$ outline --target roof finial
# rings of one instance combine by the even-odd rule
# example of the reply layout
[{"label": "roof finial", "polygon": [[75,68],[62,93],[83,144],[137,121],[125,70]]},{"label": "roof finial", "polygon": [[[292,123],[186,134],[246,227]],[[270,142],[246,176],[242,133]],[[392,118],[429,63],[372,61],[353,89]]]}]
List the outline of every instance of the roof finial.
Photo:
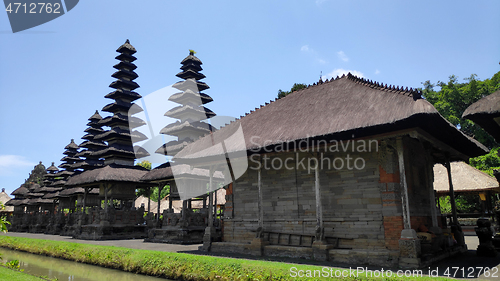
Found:
[{"label": "roof finial", "polygon": [[194,50],[190,49],[189,48],[190,55],[195,55],[196,53]]}]

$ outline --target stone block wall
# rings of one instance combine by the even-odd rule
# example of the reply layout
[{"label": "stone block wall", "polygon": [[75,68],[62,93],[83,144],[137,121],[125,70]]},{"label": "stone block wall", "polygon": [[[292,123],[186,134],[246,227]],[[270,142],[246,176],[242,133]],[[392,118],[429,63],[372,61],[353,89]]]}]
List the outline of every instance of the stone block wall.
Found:
[{"label": "stone block wall", "polygon": [[[257,169],[260,164],[263,201],[262,205],[264,216],[264,231],[314,235],[316,224],[316,210],[314,162],[316,158],[320,166],[320,180],[325,236],[342,238],[340,245],[356,248],[385,248],[382,206],[382,197],[379,182],[379,168],[378,147],[376,143],[370,150],[366,147],[359,150],[357,146],[345,152],[322,148],[313,152],[290,152],[270,153],[252,158],[249,162],[249,170],[232,185],[232,194],[227,194],[226,199],[232,208],[234,216],[224,221],[224,242],[250,243],[258,226],[258,176]],[[350,166],[347,168],[348,157]],[[344,166],[340,168],[343,160]]]}]

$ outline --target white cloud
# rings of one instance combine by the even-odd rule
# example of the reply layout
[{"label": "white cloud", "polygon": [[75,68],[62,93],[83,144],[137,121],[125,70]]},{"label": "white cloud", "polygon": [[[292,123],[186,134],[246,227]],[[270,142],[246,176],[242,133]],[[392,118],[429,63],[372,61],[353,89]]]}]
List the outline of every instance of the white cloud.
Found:
[{"label": "white cloud", "polygon": [[37,164],[32,162],[26,160],[24,156],[14,155],[0,155],[0,168],[11,168],[20,167],[33,166]]},{"label": "white cloud", "polygon": [[326,2],[326,0],[317,0],[315,1],[316,5],[320,6],[322,3]]},{"label": "white cloud", "polygon": [[337,57],[338,55],[339,59],[345,62],[349,61],[349,59],[346,54],[342,51],[338,51],[340,52],[337,52]]},{"label": "white cloud", "polygon": [[322,59],[318,59],[318,62],[321,64],[326,64],[326,61]]},{"label": "white cloud", "polygon": [[347,70],[340,68],[339,69],[335,69],[331,72],[322,77],[324,79],[330,79],[330,78],[339,76],[340,77],[345,74],[346,75],[350,72],[351,74],[361,78],[364,78],[364,74],[362,72],[354,70]]},{"label": "white cloud", "polygon": [[27,167],[32,167],[36,165],[36,163],[31,162],[27,160],[26,160],[24,156],[14,155],[0,155],[0,176],[6,176],[13,175],[17,169],[21,169]]},{"label": "white cloud", "polygon": [[301,47],[301,51],[308,52],[310,50],[308,45],[305,45]]},{"label": "white cloud", "polygon": [[375,74],[379,74],[380,72],[377,68],[375,71]]}]

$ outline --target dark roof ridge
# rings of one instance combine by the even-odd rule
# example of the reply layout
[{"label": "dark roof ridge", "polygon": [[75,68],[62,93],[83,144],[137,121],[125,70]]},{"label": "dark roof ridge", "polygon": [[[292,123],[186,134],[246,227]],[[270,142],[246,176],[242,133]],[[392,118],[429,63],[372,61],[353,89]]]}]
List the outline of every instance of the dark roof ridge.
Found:
[{"label": "dark roof ridge", "polygon": [[375,89],[388,91],[399,94],[411,97],[415,100],[422,98],[422,93],[420,90],[406,87],[406,88],[398,86],[392,85],[383,84],[383,83],[379,84],[378,82],[359,77],[354,75],[349,72],[346,77],[350,80],[362,85],[370,87]]}]

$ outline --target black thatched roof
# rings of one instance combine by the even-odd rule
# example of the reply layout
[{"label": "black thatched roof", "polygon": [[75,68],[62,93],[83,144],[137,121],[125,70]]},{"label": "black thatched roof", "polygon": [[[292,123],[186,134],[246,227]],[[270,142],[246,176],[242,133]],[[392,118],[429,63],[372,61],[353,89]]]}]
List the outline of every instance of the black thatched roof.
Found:
[{"label": "black thatched roof", "polygon": [[71,139],[70,145],[69,143],[68,145],[63,148],[65,149],[78,149],[78,145],[74,142],[74,139]]},{"label": "black thatched roof", "polygon": [[262,106],[244,117],[189,145],[177,154],[175,159],[185,162],[194,159],[206,158],[215,155],[219,152],[209,148],[213,145],[229,138],[237,131],[240,124],[244,137],[240,140],[236,139],[232,142],[225,142],[226,148],[228,152],[247,150],[259,151],[264,147],[270,148],[283,143],[306,139],[335,139],[339,140],[363,137],[419,127],[431,135],[465,155],[471,157],[484,154],[488,151],[483,145],[465,135],[441,116],[438,112],[430,103],[423,99],[418,91],[410,89],[384,85],[355,77],[349,73],[348,75],[296,91],[283,98]]},{"label": "black thatched roof", "polygon": [[190,101],[192,101],[196,104],[197,102],[198,104],[201,99],[202,104],[205,104],[210,102],[214,100],[211,97],[206,94],[191,90],[192,89],[188,89],[183,92],[176,93],[169,97],[169,101],[172,101],[181,104],[186,104]]},{"label": "black thatched roof", "polygon": [[162,145],[162,146],[155,151],[155,153],[157,153],[165,155],[174,155],[181,150],[190,143],[195,141],[190,138],[185,138],[182,140],[174,140]]},{"label": "black thatched roof", "polygon": [[54,162],[52,162],[51,166],[47,168],[47,171],[50,172],[56,172],[60,170],[54,165]]},{"label": "black thatched roof", "polygon": [[30,199],[12,199],[5,203],[6,206],[12,206],[27,205],[27,204],[29,200]]},{"label": "black thatched roof", "polygon": [[127,39],[126,42],[117,49],[116,52],[122,53],[126,53],[131,55],[135,53],[136,53],[136,49],[131,45],[129,39]]},{"label": "black thatched roof", "polygon": [[[154,182],[170,180],[174,180],[174,175],[170,161],[153,169],[143,176],[140,180],[147,182]],[[199,179],[208,181],[209,177],[209,170],[205,169],[197,168],[193,168],[188,165],[183,165],[181,164],[174,167],[176,177],[181,177],[186,176],[193,179],[197,178]],[[220,181],[224,179],[224,175],[220,171],[216,171],[213,176],[216,179]]]},{"label": "black thatched roof", "polygon": [[148,170],[142,167],[136,166],[128,166],[115,164],[111,164],[103,167],[92,170],[86,171],[78,175],[72,177],[67,180],[66,184],[67,186],[88,185],[107,182],[131,182],[140,183],[141,177],[145,175]]},{"label": "black thatched roof", "polygon": [[497,142],[500,142],[500,124],[493,119],[500,117],[500,90],[499,90],[483,98],[469,106],[465,111],[462,116],[464,118],[469,119],[476,123],[494,137]]},{"label": "black thatched roof", "polygon": [[167,162],[153,169],[145,174],[141,179],[143,181],[151,181],[164,180],[173,179],[173,175],[170,162]]},{"label": "black thatched roof", "polygon": [[28,193],[29,193],[28,187],[27,189],[24,185],[21,185],[21,186],[12,192],[11,195],[15,195],[24,196]]}]

